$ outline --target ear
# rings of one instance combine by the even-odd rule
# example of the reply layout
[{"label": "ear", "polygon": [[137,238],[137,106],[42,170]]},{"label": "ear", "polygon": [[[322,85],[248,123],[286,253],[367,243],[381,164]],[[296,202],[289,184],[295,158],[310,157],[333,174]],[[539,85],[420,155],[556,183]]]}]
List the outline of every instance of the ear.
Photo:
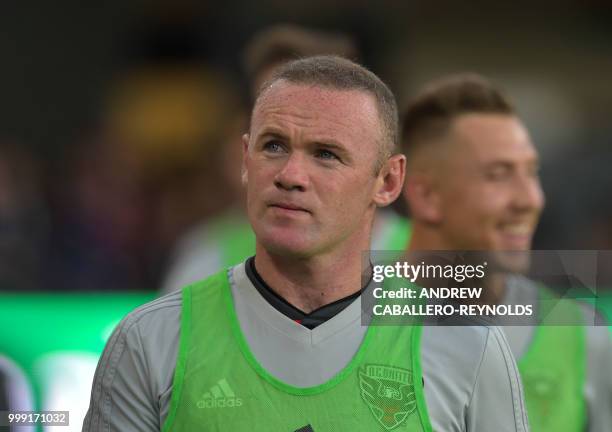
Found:
[{"label": "ear", "polygon": [[246,186],[248,182],[248,157],[249,137],[249,133],[242,135],[243,152],[242,156],[241,177],[242,186]]},{"label": "ear", "polygon": [[408,174],[404,187],[404,197],[407,201],[411,215],[415,220],[419,220],[427,223],[436,224],[441,222],[442,214],[440,192],[436,183],[431,173],[418,172]]},{"label": "ear", "polygon": [[405,177],[406,157],[402,154],[398,154],[390,157],[380,171],[377,180],[377,186],[374,198],[375,204],[379,207],[387,206],[397,199],[401,192]]}]

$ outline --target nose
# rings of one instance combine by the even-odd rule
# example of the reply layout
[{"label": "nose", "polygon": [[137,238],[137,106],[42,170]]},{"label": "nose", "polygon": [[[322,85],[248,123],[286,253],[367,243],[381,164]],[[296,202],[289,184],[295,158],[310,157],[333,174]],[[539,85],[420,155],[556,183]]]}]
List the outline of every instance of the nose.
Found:
[{"label": "nose", "polygon": [[536,177],[529,175],[525,175],[518,179],[519,185],[516,190],[514,203],[517,208],[524,211],[534,211],[538,212],[543,209],[545,202],[544,194],[538,177]]},{"label": "nose", "polygon": [[298,152],[292,152],[288,157],[274,178],[274,185],[280,189],[291,191],[289,190],[305,191],[309,184],[309,178],[307,170],[305,157]]}]

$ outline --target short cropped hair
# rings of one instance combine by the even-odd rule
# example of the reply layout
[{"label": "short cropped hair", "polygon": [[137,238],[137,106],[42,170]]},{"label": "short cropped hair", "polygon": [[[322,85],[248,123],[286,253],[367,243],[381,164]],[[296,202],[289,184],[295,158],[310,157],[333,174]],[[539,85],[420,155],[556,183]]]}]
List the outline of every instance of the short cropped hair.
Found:
[{"label": "short cropped hair", "polygon": [[276,81],[285,81],[295,84],[312,85],[334,90],[353,91],[359,91],[372,95],[375,100],[381,125],[382,141],[379,145],[379,155],[375,169],[377,174],[385,160],[398,151],[399,138],[398,111],[395,97],[389,88],[373,73],[364,67],[344,58],[336,56],[316,56],[290,62],[280,67],[258,92],[257,99],[258,101]]},{"label": "short cropped hair", "polygon": [[484,77],[473,73],[466,73],[446,77],[432,82],[416,95],[404,111],[402,118],[402,151],[408,155],[425,146],[430,140],[438,138],[448,132],[454,119],[463,114],[477,113],[490,114],[516,115],[515,109],[510,101],[503,93]]},{"label": "short cropped hair", "polygon": [[276,65],[306,57],[322,55],[337,55],[355,61],[359,60],[359,52],[353,40],[347,35],[339,33],[307,28],[291,24],[282,24],[267,28],[256,34],[245,48],[243,59],[245,72],[251,81],[266,69]]}]

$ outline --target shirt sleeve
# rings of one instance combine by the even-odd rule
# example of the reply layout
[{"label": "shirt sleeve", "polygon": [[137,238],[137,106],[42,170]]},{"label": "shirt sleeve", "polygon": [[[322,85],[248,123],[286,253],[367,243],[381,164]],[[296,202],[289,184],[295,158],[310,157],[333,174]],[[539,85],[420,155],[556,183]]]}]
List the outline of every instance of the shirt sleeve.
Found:
[{"label": "shirt sleeve", "polygon": [[137,431],[142,432],[159,431],[168,412],[177,353],[180,325],[181,293],[177,292],[163,297],[141,307],[132,312],[118,325],[108,342],[99,361],[94,377],[89,408],[82,428],[83,432],[112,432],[117,431],[126,432]]},{"label": "shirt sleeve", "polygon": [[147,432],[160,430],[158,409],[152,395],[148,379],[149,373],[137,321],[128,315],[115,330],[107,344],[98,365],[94,376],[90,406],[83,425],[83,432],[112,431],[120,431],[124,432],[135,431]]},{"label": "shirt sleeve", "polygon": [[506,432],[525,432],[529,430],[523,391],[516,363],[503,333],[498,327],[490,326],[486,344],[467,411],[466,426],[467,432],[485,432],[489,431]]}]

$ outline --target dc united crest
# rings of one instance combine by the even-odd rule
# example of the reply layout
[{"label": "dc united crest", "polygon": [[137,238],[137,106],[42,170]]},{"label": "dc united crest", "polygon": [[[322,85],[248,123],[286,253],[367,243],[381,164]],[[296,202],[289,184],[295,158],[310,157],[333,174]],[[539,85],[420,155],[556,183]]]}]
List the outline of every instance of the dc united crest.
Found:
[{"label": "dc united crest", "polygon": [[359,370],[359,380],[362,399],[366,402],[377,421],[387,430],[392,430],[403,424],[416,408],[416,399],[414,391],[413,376],[410,370],[382,365],[366,364]]}]

